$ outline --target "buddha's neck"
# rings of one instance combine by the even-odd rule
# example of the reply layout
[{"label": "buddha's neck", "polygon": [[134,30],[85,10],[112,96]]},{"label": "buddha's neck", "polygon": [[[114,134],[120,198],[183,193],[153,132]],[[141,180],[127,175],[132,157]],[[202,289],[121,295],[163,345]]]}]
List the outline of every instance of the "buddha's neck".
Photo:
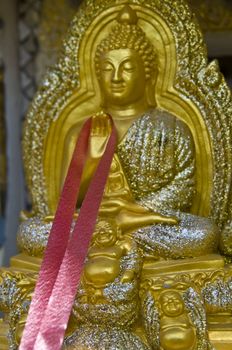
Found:
[{"label": "buddha's neck", "polygon": [[109,114],[113,117],[115,121],[118,120],[134,119],[149,109],[149,106],[147,102],[148,101],[142,100],[139,101],[131,105],[127,105],[123,106],[121,105],[113,106],[115,105],[110,105],[104,106],[104,111]]},{"label": "buddha's neck", "polygon": [[119,143],[120,142],[121,142],[125,135],[127,131],[136,119],[148,110],[150,107],[146,101],[139,101],[139,103],[138,104],[134,104],[130,106],[106,106],[104,108],[104,112],[105,112],[112,116],[117,130]]}]

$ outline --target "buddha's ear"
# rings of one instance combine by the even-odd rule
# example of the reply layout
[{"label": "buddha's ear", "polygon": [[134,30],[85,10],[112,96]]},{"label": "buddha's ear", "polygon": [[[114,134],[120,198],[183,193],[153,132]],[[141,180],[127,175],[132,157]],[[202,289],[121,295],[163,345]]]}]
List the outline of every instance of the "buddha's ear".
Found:
[{"label": "buddha's ear", "polygon": [[156,104],[156,99],[155,92],[156,88],[157,76],[155,77],[153,77],[148,80],[146,86],[146,92],[145,90],[147,102],[150,107],[156,107],[157,103]]}]

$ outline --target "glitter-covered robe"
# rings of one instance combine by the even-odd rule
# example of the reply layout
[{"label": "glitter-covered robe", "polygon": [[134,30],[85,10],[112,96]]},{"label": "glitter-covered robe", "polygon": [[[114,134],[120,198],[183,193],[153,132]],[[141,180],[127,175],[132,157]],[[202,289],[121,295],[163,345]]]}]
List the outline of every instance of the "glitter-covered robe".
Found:
[{"label": "glitter-covered robe", "polygon": [[135,199],[138,203],[152,210],[165,214],[173,214],[180,218],[180,225],[173,226],[160,224],[141,229],[135,234],[135,238],[147,253],[156,257],[173,258],[193,257],[215,252],[217,245],[217,231],[211,220],[186,213],[190,210],[195,191],[195,157],[194,146],[191,134],[187,126],[177,118],[165,111],[154,109],[146,113],[134,122],[118,147],[117,152],[128,182]]}]

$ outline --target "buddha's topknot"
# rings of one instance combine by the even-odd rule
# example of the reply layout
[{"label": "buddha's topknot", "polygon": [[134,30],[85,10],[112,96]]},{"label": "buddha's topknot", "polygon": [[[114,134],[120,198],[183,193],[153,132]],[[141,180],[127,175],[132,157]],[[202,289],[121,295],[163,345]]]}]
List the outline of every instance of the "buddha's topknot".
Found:
[{"label": "buddha's topknot", "polygon": [[140,56],[143,61],[146,77],[148,80],[156,69],[157,65],[157,55],[151,42],[146,36],[145,32],[137,25],[138,19],[136,12],[127,4],[118,15],[117,20],[118,24],[114,27],[109,35],[104,39],[100,43],[97,48],[95,56],[95,62],[97,75],[99,76],[100,68],[100,58],[103,54],[113,50],[122,49],[126,49],[126,48],[135,50]]}]

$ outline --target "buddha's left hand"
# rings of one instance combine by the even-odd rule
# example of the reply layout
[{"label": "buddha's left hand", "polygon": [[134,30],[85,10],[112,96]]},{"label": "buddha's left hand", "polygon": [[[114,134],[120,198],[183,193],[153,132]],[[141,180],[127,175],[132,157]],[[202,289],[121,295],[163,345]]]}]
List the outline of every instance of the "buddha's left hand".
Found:
[{"label": "buddha's left hand", "polygon": [[149,213],[150,211],[146,208],[143,207],[136,203],[120,198],[117,198],[113,199],[103,199],[102,204],[101,202],[100,213],[103,214],[118,214],[122,209],[130,211],[136,213]]}]

